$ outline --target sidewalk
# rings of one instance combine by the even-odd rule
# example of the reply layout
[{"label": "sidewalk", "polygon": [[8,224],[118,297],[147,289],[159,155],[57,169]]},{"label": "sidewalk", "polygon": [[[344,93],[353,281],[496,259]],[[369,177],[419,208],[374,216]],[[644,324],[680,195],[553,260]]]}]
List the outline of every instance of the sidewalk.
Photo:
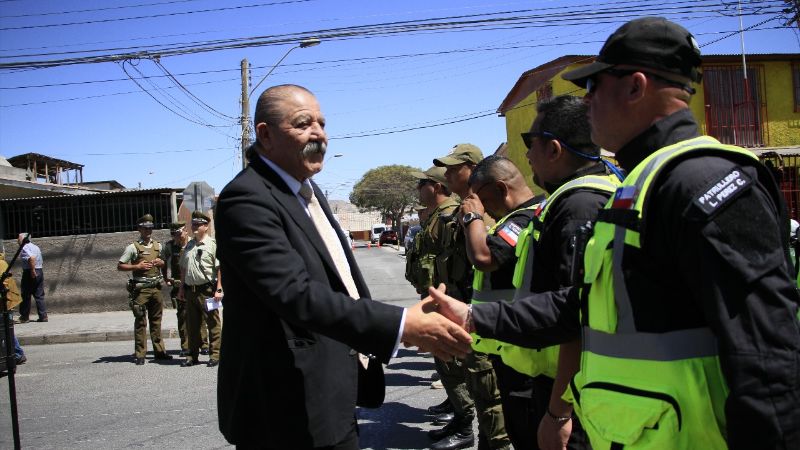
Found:
[{"label": "sidewalk", "polygon": [[[134,317],[132,311],[116,311],[112,312],[92,313],[48,314],[49,321],[45,323],[35,322],[36,316],[32,314],[33,321],[23,324],[14,324],[15,333],[22,346],[33,345],[108,341],[133,340]],[[162,335],[164,339],[178,337],[176,313],[174,309],[165,309],[162,318]]]}]

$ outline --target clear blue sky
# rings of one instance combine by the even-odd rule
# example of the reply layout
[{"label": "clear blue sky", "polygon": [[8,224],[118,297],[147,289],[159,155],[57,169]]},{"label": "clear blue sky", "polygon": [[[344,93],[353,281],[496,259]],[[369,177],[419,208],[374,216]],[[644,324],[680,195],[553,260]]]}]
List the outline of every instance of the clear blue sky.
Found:
[{"label": "clear blue sky", "polygon": [[[99,1],[0,0],[0,64],[79,57],[182,47],[195,48],[220,39],[238,39],[247,44],[256,36],[287,43],[164,57],[159,62],[212,112],[177,87],[152,60],[140,59],[124,66],[137,80],[165,105],[207,126],[185,120],[156,102],[129,79],[118,61],[21,70],[0,69],[0,154],[6,158],[31,151],[83,164],[85,181],[117,180],[127,187],[183,187],[195,180],[206,181],[218,191],[240,170],[240,60],[250,60],[253,85],[292,47],[292,32],[302,37],[341,27],[352,36],[325,40],[319,46],[294,50],[254,94],[252,103],[265,86],[283,83],[303,84],[317,94],[328,122],[329,153],[344,156],[330,159],[316,181],[335,199],[346,199],[354,183],[370,168],[388,164],[405,164],[425,169],[458,142],[472,142],[489,154],[505,141],[504,119],[493,113],[522,72],[565,54],[596,54],[607,36],[626,20],[643,15],[665,15],[693,31],[705,54],[737,54],[742,50],[738,35],[724,36],[739,29],[735,2],[695,1],[457,1],[267,0],[145,0]],[[742,2],[752,13],[744,17],[745,45],[748,53],[800,53],[798,27],[777,29],[786,21],[775,16],[781,1]],[[479,27],[450,26],[434,30],[420,28],[421,24],[456,20],[454,16],[470,16],[457,20],[478,21]],[[357,138],[347,136],[411,129],[415,130]],[[352,27],[380,24],[369,33]],[[764,9],[752,15],[754,5]]]}]

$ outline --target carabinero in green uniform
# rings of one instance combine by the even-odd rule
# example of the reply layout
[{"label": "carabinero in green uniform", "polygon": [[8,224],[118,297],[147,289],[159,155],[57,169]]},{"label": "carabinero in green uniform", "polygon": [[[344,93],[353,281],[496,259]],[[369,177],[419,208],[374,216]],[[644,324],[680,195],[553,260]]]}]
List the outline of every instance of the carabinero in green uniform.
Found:
[{"label": "carabinero in green uniform", "polygon": [[163,312],[163,300],[161,294],[161,289],[163,281],[161,270],[164,264],[161,255],[162,248],[161,244],[151,239],[152,231],[154,226],[152,215],[146,214],[137,220],[137,227],[141,237],[126,248],[118,263],[118,270],[132,272],[132,277],[128,282],[127,289],[129,293],[129,306],[134,314],[135,362],[139,366],[145,364],[147,332],[148,321],[150,328],[150,335],[154,352],[154,359],[167,360],[173,358],[166,353],[161,334],[161,320]]},{"label": "carabinero in green uniform", "polygon": [[[471,399],[463,398],[462,411],[472,411],[470,403],[474,402],[478,423],[480,448],[501,449],[510,447],[510,440],[505,428],[500,393],[497,386],[496,374],[487,354],[473,351],[462,361],[449,365],[449,373],[453,374],[454,379],[463,375]],[[443,251],[436,256],[435,263],[434,286],[444,282],[448,293],[466,303],[472,302],[473,267],[467,255],[464,226],[469,222],[460,205],[451,216],[439,216],[443,224],[443,232],[441,236]],[[448,155],[433,160],[434,165],[446,168],[445,175],[448,187],[464,199],[471,193],[468,181],[473,169],[484,157],[479,148],[471,144],[457,144]],[[460,418],[456,406],[456,418],[443,429],[430,431],[441,439],[431,448],[453,448],[458,445],[465,445],[471,435],[471,420],[467,422],[468,414]],[[480,218],[482,226],[491,226],[491,217]],[[443,383],[450,377],[443,375]]]}]

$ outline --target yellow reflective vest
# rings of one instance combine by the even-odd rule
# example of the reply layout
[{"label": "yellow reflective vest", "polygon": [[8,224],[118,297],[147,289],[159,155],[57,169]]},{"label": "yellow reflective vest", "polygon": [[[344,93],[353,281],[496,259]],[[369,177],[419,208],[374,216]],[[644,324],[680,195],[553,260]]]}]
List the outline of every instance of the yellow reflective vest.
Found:
[{"label": "yellow reflective vest", "polygon": [[[594,174],[573,179],[559,187],[538,208],[534,219],[520,237],[520,242],[517,247],[518,259],[515,267],[514,282],[516,289],[514,299],[531,295],[531,281],[533,277],[533,264],[535,245],[539,238],[542,226],[547,215],[551,208],[564,193],[577,189],[590,189],[602,192],[613,193],[620,183],[615,175],[599,176]],[[504,363],[521,373],[533,377],[544,374],[554,379],[557,369],[559,345],[535,349],[506,344],[502,346],[499,353]]]}]

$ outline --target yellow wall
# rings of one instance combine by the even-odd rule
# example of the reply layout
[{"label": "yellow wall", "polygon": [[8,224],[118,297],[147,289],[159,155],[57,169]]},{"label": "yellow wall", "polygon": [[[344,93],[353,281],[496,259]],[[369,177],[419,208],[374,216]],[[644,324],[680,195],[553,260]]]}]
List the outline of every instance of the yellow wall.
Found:
[{"label": "yellow wall", "polygon": [[[767,147],[779,147],[800,145],[800,112],[794,112],[794,103],[791,61],[760,61],[749,64],[756,66],[762,66],[765,81],[761,86],[765,86],[767,131],[765,138]],[[706,121],[704,103],[704,91],[701,84],[690,104],[691,109],[705,133],[706,131]],[[730,64],[713,64],[717,66],[730,66],[742,68],[739,62]]]},{"label": "yellow wall", "polygon": [[[525,155],[527,151],[520,137],[521,133],[529,131],[532,123],[536,116],[537,94],[534,92],[516,105],[513,109],[506,112],[506,122],[508,157],[519,167],[529,184],[537,195],[543,193],[542,189],[532,183],[532,172]],[[552,79],[553,96],[568,94],[579,96],[583,96],[585,91],[570,82],[561,79],[561,73],[571,70],[579,65],[570,65],[560,72]]]},{"label": "yellow wall", "polygon": [[[794,103],[791,67],[791,61],[759,62],[752,64],[764,66],[767,112],[766,116],[768,133],[765,137],[768,147],[796,146],[800,144],[800,112],[794,112]],[[528,131],[536,115],[536,93],[532,93],[513,109],[505,113],[509,158],[519,167],[530,183],[531,172],[525,154],[527,150],[519,137],[520,133]],[[580,66],[582,64],[574,64],[567,67],[552,78],[554,96],[568,94],[580,96],[584,95],[585,91],[562,79],[561,74]],[[703,85],[696,85],[697,92],[690,103],[690,108],[705,133],[706,125]],[[537,193],[541,193],[541,188],[533,187]]]}]

